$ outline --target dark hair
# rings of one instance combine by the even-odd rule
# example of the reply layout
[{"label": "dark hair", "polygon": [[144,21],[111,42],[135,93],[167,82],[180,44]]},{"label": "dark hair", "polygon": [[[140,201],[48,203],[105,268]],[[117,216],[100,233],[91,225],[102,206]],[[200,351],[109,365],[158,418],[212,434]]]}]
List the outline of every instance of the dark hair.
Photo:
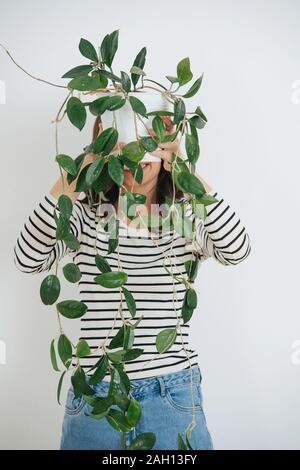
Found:
[{"label": "dark hair", "polygon": [[[166,197],[173,197],[173,183],[171,173],[165,169],[162,164],[158,175],[157,186],[157,204],[164,204]],[[116,183],[112,182],[103,193],[106,198],[108,199],[108,203],[114,204],[118,198],[119,194],[119,188]],[[101,123],[101,117],[98,115],[95,120],[93,128],[93,140],[94,142],[99,133],[99,126]],[[168,115],[166,122],[163,115],[162,117],[165,123],[167,132],[172,131],[173,127],[173,123]],[[175,200],[180,200],[183,196],[183,192],[175,186]],[[97,204],[99,201],[99,194],[92,190],[91,192],[93,200],[93,203]],[[89,193],[85,192],[86,195],[84,199],[81,200],[82,203],[88,203],[88,194]]]}]

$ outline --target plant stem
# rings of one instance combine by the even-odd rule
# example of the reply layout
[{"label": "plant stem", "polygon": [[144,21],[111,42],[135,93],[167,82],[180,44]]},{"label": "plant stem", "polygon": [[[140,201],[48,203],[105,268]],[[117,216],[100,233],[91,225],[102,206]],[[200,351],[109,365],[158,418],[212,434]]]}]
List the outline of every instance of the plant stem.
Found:
[{"label": "plant stem", "polygon": [[36,77],[25,70],[23,67],[18,64],[8,50],[0,43],[0,45],[7,54],[13,63],[27,75],[33,79],[47,84],[56,87],[65,89],[69,87],[66,86],[55,84],[46,80]]}]

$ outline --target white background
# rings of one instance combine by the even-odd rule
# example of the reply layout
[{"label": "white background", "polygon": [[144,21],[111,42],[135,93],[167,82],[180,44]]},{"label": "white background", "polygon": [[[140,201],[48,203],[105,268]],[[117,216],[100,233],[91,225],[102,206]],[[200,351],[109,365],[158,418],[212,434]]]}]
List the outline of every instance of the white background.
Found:
[{"label": "white background", "polygon": [[[146,45],[148,52],[145,70],[151,78],[164,81],[164,75],[175,75],[177,62],[189,55],[195,79],[204,71],[203,85],[195,103],[200,104],[208,118],[208,124],[201,134],[201,153],[198,170],[204,178],[238,213],[251,236],[252,252],[246,261],[236,266],[221,266],[211,259],[202,264],[197,284],[200,301],[192,326],[192,339],[198,350],[207,422],[217,449],[300,449],[300,395],[299,246],[300,74],[300,3],[296,0],[256,0],[154,1],[146,3],[138,1],[63,1],[11,0],[1,6],[0,40],[23,67],[34,75],[65,85],[61,75],[74,66],[84,63],[77,48],[81,36],[98,45],[106,34],[120,28],[120,43],[113,70],[129,70],[138,51]],[[6,85],[6,104],[0,104],[0,122],[2,239],[1,246],[1,314],[0,339],[6,343],[7,353],[6,365],[1,365],[0,444],[1,449],[58,449],[63,408],[57,405],[55,396],[58,376],[52,371],[49,356],[49,342],[57,334],[55,313],[52,308],[43,306],[39,297],[39,287],[43,277],[22,274],[13,266],[13,248],[20,229],[31,212],[59,176],[54,147],[54,127],[51,122],[65,96],[65,91],[30,79],[10,61],[4,51],[0,50],[0,80]],[[76,157],[91,138],[91,121],[81,133],[66,121],[61,127],[60,152]]]}]

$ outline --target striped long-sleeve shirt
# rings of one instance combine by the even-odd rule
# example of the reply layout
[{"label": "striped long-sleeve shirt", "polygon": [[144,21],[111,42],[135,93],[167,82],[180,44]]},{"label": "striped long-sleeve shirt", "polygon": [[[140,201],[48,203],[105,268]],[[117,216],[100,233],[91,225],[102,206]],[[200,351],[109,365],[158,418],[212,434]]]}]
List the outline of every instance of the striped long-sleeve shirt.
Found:
[{"label": "striped long-sleeve shirt", "polygon": [[[222,265],[229,266],[238,264],[248,256],[251,250],[249,235],[236,213],[226,201],[212,189],[209,193],[219,200],[207,207],[207,217],[204,221],[196,216],[196,237],[193,242],[189,242],[179,234],[173,234],[167,231],[151,237],[147,229],[128,228],[125,222],[120,220],[119,249],[108,255],[108,243],[107,234],[98,222],[97,211],[78,199],[74,204],[71,219],[71,230],[80,242],[80,249],[74,253],[61,241],[57,241],[55,236],[56,226],[53,213],[57,200],[50,192],[45,195],[27,219],[18,236],[14,249],[14,263],[19,270],[25,273],[37,273],[48,272],[57,261],[69,254],[81,270],[82,276],[79,282],[79,299],[87,305],[88,310],[81,319],[81,337],[87,341],[93,353],[81,360],[81,364],[87,374],[101,356],[103,342],[113,337],[123,323],[118,310],[121,295],[118,289],[107,289],[94,282],[94,277],[100,274],[95,262],[95,254],[98,253],[106,258],[112,270],[119,270],[119,260],[128,277],[125,287],[132,293],[136,303],[136,315],[134,321],[143,317],[135,329],[134,348],[143,348],[143,353],[136,359],[126,363],[125,369],[130,379],[143,378],[178,371],[198,363],[197,351],[189,347],[189,324],[181,324],[175,342],[169,350],[159,354],[156,348],[156,336],[164,329],[177,327],[186,287],[178,280],[173,279],[163,265],[163,261],[168,269],[181,276],[186,274],[184,263],[198,256],[200,262],[212,258]],[[126,304],[123,300],[123,318],[131,318]],[[187,217],[192,214],[190,203],[186,200]]]}]

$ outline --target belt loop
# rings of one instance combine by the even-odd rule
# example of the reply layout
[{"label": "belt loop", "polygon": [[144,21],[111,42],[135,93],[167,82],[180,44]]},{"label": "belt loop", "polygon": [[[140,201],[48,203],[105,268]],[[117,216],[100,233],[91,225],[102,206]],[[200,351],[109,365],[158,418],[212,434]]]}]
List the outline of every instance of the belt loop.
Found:
[{"label": "belt loop", "polygon": [[162,377],[158,376],[157,378],[159,382],[161,395],[162,396],[164,397],[166,393],[164,380],[163,379]]}]

